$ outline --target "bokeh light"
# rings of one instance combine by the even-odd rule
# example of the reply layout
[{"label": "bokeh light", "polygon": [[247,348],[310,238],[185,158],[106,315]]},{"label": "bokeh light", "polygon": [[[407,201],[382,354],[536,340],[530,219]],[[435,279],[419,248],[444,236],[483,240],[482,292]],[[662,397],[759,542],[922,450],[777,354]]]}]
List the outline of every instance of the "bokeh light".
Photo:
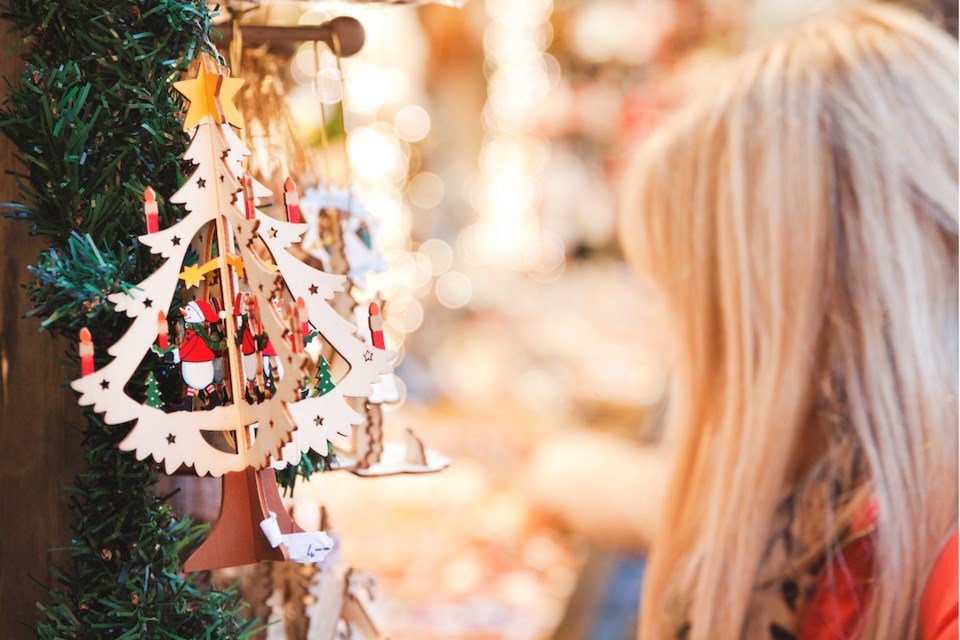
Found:
[{"label": "bokeh light", "polygon": [[400,296],[390,300],[389,302],[386,316],[387,318],[386,324],[404,333],[409,333],[414,331],[419,328],[423,321],[424,317],[424,311],[421,303],[411,296]]},{"label": "bokeh light", "polygon": [[451,268],[454,258],[454,253],[449,244],[442,240],[437,238],[432,238],[421,244],[417,252],[422,255],[430,262],[432,275],[439,276],[445,273]]},{"label": "bokeh light", "polygon": [[488,0],[486,6],[490,19],[483,40],[488,81],[487,101],[483,111],[483,120],[487,131],[481,151],[478,182],[471,194],[471,202],[478,213],[478,221],[461,232],[458,243],[467,262],[477,265],[494,265],[518,271],[536,269],[541,256],[538,211],[540,199],[540,175],[544,162],[541,155],[547,143],[532,130],[538,117],[538,108],[546,98],[558,75],[545,53],[554,35],[548,19],[553,9],[553,0],[535,0],[521,3],[504,0]]},{"label": "bokeh light", "polygon": [[376,181],[399,181],[405,177],[407,156],[395,134],[372,127],[362,127],[348,134],[348,149],[352,171],[363,180]]},{"label": "bokeh light", "polygon": [[396,130],[400,138],[410,142],[416,142],[425,138],[429,131],[431,123],[430,116],[424,108],[417,105],[407,105],[399,109],[394,119]]},{"label": "bokeh light", "polygon": [[429,209],[439,206],[443,199],[445,191],[444,182],[437,174],[430,172],[423,172],[415,176],[410,182],[408,186],[408,194],[412,203],[417,206],[423,209]]},{"label": "bokeh light", "polygon": [[463,273],[450,271],[444,274],[436,281],[436,292],[437,298],[442,305],[448,308],[455,309],[463,307],[469,303],[473,293],[473,287],[470,278]]}]

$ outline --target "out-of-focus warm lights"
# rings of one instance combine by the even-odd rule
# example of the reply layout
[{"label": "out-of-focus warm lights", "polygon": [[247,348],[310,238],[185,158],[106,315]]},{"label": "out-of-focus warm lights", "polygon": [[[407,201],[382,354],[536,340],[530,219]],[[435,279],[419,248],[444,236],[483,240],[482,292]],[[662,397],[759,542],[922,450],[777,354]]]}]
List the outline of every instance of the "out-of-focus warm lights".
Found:
[{"label": "out-of-focus warm lights", "polygon": [[391,223],[389,226],[381,227],[381,232],[379,237],[381,246],[385,251],[390,250],[393,256],[396,249],[401,251],[395,255],[400,255],[405,254],[408,245],[412,222],[409,211],[405,206],[401,205],[400,210],[400,217]]},{"label": "out-of-focus warm lights", "polygon": [[417,105],[407,105],[399,109],[394,119],[394,124],[399,137],[410,142],[416,142],[425,138],[430,129],[431,123],[430,116],[424,108]]},{"label": "out-of-focus warm lights", "polygon": [[346,76],[346,99],[351,111],[362,113],[372,113],[386,103],[388,95],[388,75],[386,70],[376,65],[364,62],[357,62]]},{"label": "out-of-focus warm lights", "polygon": [[291,63],[290,67],[293,78],[299,85],[310,86],[314,83],[315,65],[315,60],[312,45],[305,44],[300,46]]},{"label": "out-of-focus warm lights", "polygon": [[410,225],[403,217],[389,225],[385,225],[381,229],[378,239],[381,246],[385,254],[391,262],[391,266],[388,273],[398,257],[406,254],[406,249],[409,236]]},{"label": "out-of-focus warm lights", "polygon": [[407,74],[403,70],[396,68],[386,68],[387,79],[386,94],[388,103],[393,104],[399,103],[406,99],[409,93],[410,87],[410,80]]},{"label": "out-of-focus warm lights", "polygon": [[419,253],[407,253],[399,258],[394,265],[395,274],[398,281],[413,289],[419,288],[428,282],[432,276],[432,265],[427,257]]},{"label": "out-of-focus warm lights", "polygon": [[340,72],[334,68],[321,69],[317,77],[317,90],[319,94],[320,101],[325,104],[336,104],[342,100],[342,86]]},{"label": "out-of-focus warm lights", "polygon": [[[368,275],[367,290],[378,292],[388,304],[385,320],[386,341],[401,349],[405,334],[417,329],[423,320],[423,307],[417,299],[434,293],[434,280],[448,273],[455,260],[454,249],[438,238],[425,243],[411,254],[412,206],[422,211],[440,206],[445,196],[444,182],[434,172],[420,172],[420,158],[414,144],[427,138],[433,124],[427,110],[419,104],[405,104],[406,100],[423,99],[421,74],[414,54],[423,41],[415,17],[405,21],[393,19],[398,15],[363,6],[318,3],[301,17],[300,24],[319,24],[339,15],[351,15],[363,24],[367,39],[361,54],[338,61],[328,47],[307,43],[300,46],[291,64],[294,80],[308,91],[291,92],[300,97],[297,119],[317,129],[320,117],[311,117],[321,104],[342,104],[349,170],[348,177],[368,211],[381,223],[376,241],[389,264],[387,271]],[[452,307],[463,306],[471,296],[470,282],[463,284],[454,277],[441,287]]]},{"label": "out-of-focus warm lights", "polygon": [[531,161],[530,155],[523,141],[511,137],[499,136],[491,136],[486,140],[481,152],[480,161],[486,171],[496,172],[507,171],[515,167],[527,167]]},{"label": "out-of-focus warm lights", "polygon": [[484,248],[493,242],[487,238],[489,227],[478,223],[467,226],[461,230],[457,238],[457,250],[459,254],[463,256],[464,260],[471,265],[480,265],[487,264],[492,258],[484,254]]},{"label": "out-of-focus warm lights", "polygon": [[656,52],[669,26],[675,19],[675,10],[672,3],[655,0],[601,0],[585,4],[577,10],[572,26],[573,45],[580,54],[589,61],[600,63],[615,60],[629,64],[638,64],[648,61]]},{"label": "out-of-focus warm lights", "polygon": [[444,274],[452,267],[454,256],[453,250],[449,244],[438,238],[434,238],[426,241],[419,246],[418,253],[422,255],[430,262],[432,275],[436,277]]},{"label": "out-of-focus warm lights", "polygon": [[423,321],[424,317],[424,311],[422,306],[419,301],[410,296],[400,296],[389,301],[386,324],[404,333],[409,333],[414,331],[419,328]]},{"label": "out-of-focus warm lights", "polygon": [[444,184],[442,180],[438,175],[431,172],[423,172],[416,175],[410,182],[408,186],[408,194],[411,202],[418,207],[425,209],[431,209],[438,206],[442,202],[445,191]]},{"label": "out-of-focus warm lights", "polygon": [[494,391],[503,384],[503,363],[508,355],[502,349],[501,345],[495,342],[458,338],[454,337],[443,342],[431,353],[430,364],[433,379],[442,393],[467,401],[475,400],[486,402],[490,400]]},{"label": "out-of-focus warm lights", "polygon": [[536,251],[532,251],[527,254],[527,269],[544,273],[559,273],[563,269],[565,262],[565,245],[560,237],[552,233],[542,233]]},{"label": "out-of-focus warm lights", "polygon": [[[491,19],[483,38],[488,84],[488,96],[483,115],[487,132],[480,155],[480,169],[477,185],[471,191],[470,202],[480,215],[478,221],[461,232],[457,244],[468,263],[479,265],[496,265],[519,271],[555,272],[555,245],[543,249],[538,217],[540,179],[547,142],[532,132],[538,116],[538,108],[547,96],[557,76],[546,51],[552,38],[552,29],[548,21],[553,9],[553,0],[531,0],[521,3],[508,0],[487,0],[486,6]],[[549,262],[551,269],[543,269]]]},{"label": "out-of-focus warm lights", "polygon": [[403,217],[403,206],[402,197],[398,189],[390,183],[378,183],[365,192],[364,199],[368,210],[384,224],[389,226],[396,223]]},{"label": "out-of-focus warm lights", "polygon": [[363,180],[376,181],[399,181],[405,178],[408,158],[395,135],[383,130],[371,127],[362,127],[348,134],[348,149],[352,171]]},{"label": "out-of-focus warm lights", "polygon": [[473,288],[471,280],[463,273],[451,271],[443,274],[436,282],[436,295],[439,302],[447,308],[455,309],[460,308],[468,304],[473,294]]}]

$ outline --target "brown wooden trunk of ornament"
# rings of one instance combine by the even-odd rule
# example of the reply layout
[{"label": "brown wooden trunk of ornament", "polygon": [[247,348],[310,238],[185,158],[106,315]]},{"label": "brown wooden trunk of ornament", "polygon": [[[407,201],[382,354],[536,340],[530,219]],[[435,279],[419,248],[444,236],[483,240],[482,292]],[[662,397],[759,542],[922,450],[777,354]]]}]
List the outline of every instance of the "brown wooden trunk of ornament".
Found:
[{"label": "brown wooden trunk of ornament", "polygon": [[[14,640],[33,638],[36,625],[36,602],[49,601],[44,590],[31,579],[50,585],[49,566],[63,561],[65,553],[50,553],[51,548],[66,546],[70,538],[69,519],[63,490],[82,469],[83,459],[80,447],[80,431],[83,421],[72,394],[61,385],[72,373],[59,362],[71,344],[39,331],[39,321],[22,317],[32,307],[21,284],[31,280],[25,266],[34,263],[36,254],[45,247],[42,239],[28,236],[29,224],[0,218],[0,510],[6,521],[0,527],[0,636]],[[6,137],[0,139],[0,203],[20,200],[14,179],[7,171],[24,171],[14,157],[15,148]],[[20,38],[5,28],[0,31],[0,75],[11,82],[24,68],[18,56],[10,52]],[[6,94],[3,83],[0,92]]]},{"label": "brown wooden trunk of ornament", "polygon": [[245,565],[267,561],[283,561],[287,559],[286,553],[280,548],[272,548],[260,528],[260,522],[268,517],[271,511],[276,514],[281,534],[294,533],[303,531],[287,512],[281,501],[274,470],[269,467],[260,471],[249,468],[243,471],[228,473],[223,476],[223,489],[220,515],[204,542],[191,556],[184,565],[184,569],[190,572]]}]

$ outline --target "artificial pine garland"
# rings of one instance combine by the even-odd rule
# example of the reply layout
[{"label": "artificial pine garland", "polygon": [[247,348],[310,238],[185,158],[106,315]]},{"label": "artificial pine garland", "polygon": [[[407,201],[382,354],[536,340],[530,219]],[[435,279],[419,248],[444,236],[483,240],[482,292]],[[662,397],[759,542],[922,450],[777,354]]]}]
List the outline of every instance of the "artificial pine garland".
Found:
[{"label": "artificial pine garland", "polygon": [[[25,72],[13,82],[0,117],[0,129],[16,146],[27,173],[18,174],[22,203],[10,206],[11,215],[31,223],[31,233],[47,236],[51,247],[38,257],[29,291],[44,329],[74,336],[78,327],[88,326],[98,344],[112,344],[123,332],[122,314],[104,313],[106,296],[141,280],[152,268],[148,254],[132,239],[142,231],[142,192],[149,183],[160,194],[172,194],[183,180],[179,159],[187,146],[179,122],[181,104],[170,89],[209,38],[210,16],[204,2],[184,0],[8,0],[3,16],[25,41]],[[207,589],[181,570],[181,559],[203,532],[188,519],[177,519],[163,497],[155,496],[156,467],[116,448],[131,425],[109,426],[88,410],[84,438],[88,469],[69,490],[73,529],[65,566],[51,570],[57,582],[49,588],[49,602],[39,603],[37,633],[40,638],[104,639],[144,639],[247,638],[254,632],[235,589]],[[175,385],[176,370],[157,359],[146,358],[137,377],[142,386],[129,392],[152,399]],[[161,221],[172,224],[172,213],[160,202]]]}]

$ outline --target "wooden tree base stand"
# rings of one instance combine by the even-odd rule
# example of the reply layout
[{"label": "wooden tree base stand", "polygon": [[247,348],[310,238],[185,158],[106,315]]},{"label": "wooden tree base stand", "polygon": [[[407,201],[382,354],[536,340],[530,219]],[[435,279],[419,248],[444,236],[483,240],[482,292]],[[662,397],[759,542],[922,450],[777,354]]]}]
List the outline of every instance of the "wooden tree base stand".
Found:
[{"label": "wooden tree base stand", "polygon": [[269,517],[271,511],[276,514],[280,530],[282,534],[302,532],[302,528],[290,517],[281,501],[274,470],[269,467],[259,471],[249,468],[243,471],[227,473],[223,477],[223,495],[218,520],[203,543],[184,564],[184,570],[190,572],[206,570],[272,561],[283,561],[289,559],[282,547],[272,548],[260,528],[260,522]]}]

